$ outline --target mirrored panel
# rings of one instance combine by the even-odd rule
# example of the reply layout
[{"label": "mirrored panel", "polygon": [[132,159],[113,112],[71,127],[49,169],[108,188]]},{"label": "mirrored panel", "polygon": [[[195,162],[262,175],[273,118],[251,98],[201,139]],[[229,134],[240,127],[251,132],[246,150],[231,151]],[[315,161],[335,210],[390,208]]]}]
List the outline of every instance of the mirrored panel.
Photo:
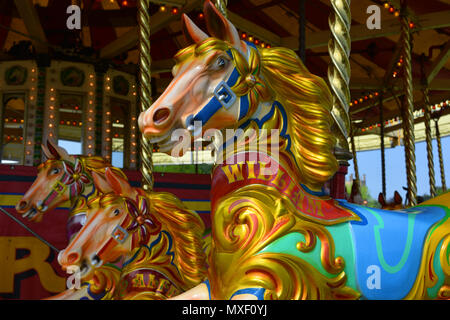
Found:
[{"label": "mirrored panel", "polygon": [[2,111],[2,143],[0,152],[1,156],[1,164],[23,164],[24,154],[25,119],[25,94],[6,94],[3,96]]}]

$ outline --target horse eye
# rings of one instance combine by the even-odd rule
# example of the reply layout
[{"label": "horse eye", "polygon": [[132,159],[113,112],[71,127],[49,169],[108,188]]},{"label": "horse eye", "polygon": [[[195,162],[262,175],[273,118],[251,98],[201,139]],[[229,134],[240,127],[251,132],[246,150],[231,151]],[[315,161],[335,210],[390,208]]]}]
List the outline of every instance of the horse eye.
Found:
[{"label": "horse eye", "polygon": [[58,174],[60,171],[60,169],[58,168],[53,168],[50,173],[53,174]]},{"label": "horse eye", "polygon": [[226,64],[226,60],[224,58],[220,57],[217,60],[217,65],[220,69],[224,68]]},{"label": "horse eye", "polygon": [[114,216],[118,216],[120,212],[120,210],[119,209],[115,209],[113,212]]}]

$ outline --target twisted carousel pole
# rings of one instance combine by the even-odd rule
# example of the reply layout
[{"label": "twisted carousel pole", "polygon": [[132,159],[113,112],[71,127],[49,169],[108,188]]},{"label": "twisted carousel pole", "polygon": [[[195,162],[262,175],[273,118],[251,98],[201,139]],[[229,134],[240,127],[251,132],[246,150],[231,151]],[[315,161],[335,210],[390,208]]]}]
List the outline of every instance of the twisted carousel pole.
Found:
[{"label": "twisted carousel pole", "polygon": [[228,17],[227,14],[227,8],[228,0],[216,0],[215,3],[216,8],[219,10],[222,15],[226,18]]},{"label": "twisted carousel pole", "polygon": [[447,191],[445,178],[444,165],[442,150],[441,139],[438,122],[439,120],[439,118],[435,118],[434,121],[435,121],[436,137],[438,149],[438,153],[440,166],[441,180],[443,193]]},{"label": "twisted carousel pole", "polygon": [[341,135],[339,139],[342,147],[348,144],[346,140],[351,127],[349,113],[350,92],[349,85],[351,71],[349,58],[350,54],[351,44],[350,31],[351,21],[350,0],[331,0],[331,3],[333,11],[329,18],[329,25],[332,35],[328,45],[328,49],[331,60],[328,70],[328,78],[333,94],[333,103],[332,114],[339,129]]},{"label": "twisted carousel pole", "polygon": [[413,95],[412,62],[411,51],[411,36],[408,16],[406,10],[407,12],[406,2],[402,0],[401,27],[401,36],[402,54],[404,58],[404,81],[405,95],[403,107],[403,124],[404,136],[405,154],[408,194],[408,201],[410,206],[414,206],[417,205],[417,183],[415,157],[415,146],[414,123],[413,110],[414,112]]},{"label": "twisted carousel pole", "polygon": [[[139,0],[138,13],[139,35],[139,99],[140,112],[144,112],[152,105],[151,77],[150,34],[150,27],[149,0]],[[153,190],[153,179],[152,144],[141,134],[141,148],[140,152],[142,179],[142,188],[147,191]]]},{"label": "twisted carousel pole", "polygon": [[333,102],[332,113],[337,129],[337,138],[338,146],[344,150],[348,150],[348,143],[347,139],[350,133],[354,167],[355,171],[355,177],[358,187],[360,182],[356,155],[356,151],[354,137],[354,130],[352,127],[349,115],[350,89],[349,84],[351,71],[349,58],[351,46],[350,30],[351,24],[350,0],[331,0],[331,5],[333,10],[329,18],[329,25],[332,35],[328,45],[328,49],[331,60],[328,70],[328,78],[333,96]]},{"label": "twisted carousel pole", "polygon": [[428,88],[424,90],[424,100],[425,104],[424,109],[425,135],[426,134],[427,157],[428,161],[429,178],[430,190],[430,195],[433,199],[436,195],[435,178],[434,164],[433,157],[432,141],[431,122],[431,107],[429,99],[429,90]]},{"label": "twisted carousel pole", "polygon": [[380,110],[380,115],[379,113],[380,119],[380,139],[381,161],[382,183],[382,192],[384,197],[386,197],[386,173],[385,152],[385,142],[384,144],[385,132],[384,113],[383,100],[381,94],[380,96],[379,104]]}]

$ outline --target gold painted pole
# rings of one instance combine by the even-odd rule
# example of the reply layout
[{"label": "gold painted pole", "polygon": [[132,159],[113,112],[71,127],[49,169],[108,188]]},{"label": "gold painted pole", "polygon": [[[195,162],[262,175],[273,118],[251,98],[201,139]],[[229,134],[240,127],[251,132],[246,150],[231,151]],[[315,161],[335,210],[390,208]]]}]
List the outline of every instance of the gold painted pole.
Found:
[{"label": "gold painted pole", "polygon": [[447,190],[446,186],[445,175],[442,149],[440,132],[438,123],[439,119],[437,117],[435,120],[434,118],[435,124],[436,134],[436,138],[438,147],[438,151],[440,167],[441,179],[443,193],[444,192],[448,191]]},{"label": "gold painted pole", "polygon": [[349,113],[350,92],[349,85],[351,71],[349,58],[350,54],[351,44],[350,31],[351,21],[350,0],[331,0],[331,4],[333,10],[329,18],[329,25],[332,35],[328,45],[328,49],[331,60],[328,70],[328,79],[333,95],[333,102],[332,115],[337,126],[337,134],[338,144],[342,149],[349,150],[347,138],[351,127]]},{"label": "gold painted pole", "polygon": [[[152,104],[151,81],[151,75],[150,34],[150,27],[149,0],[139,0],[138,13],[139,35],[139,98],[139,103],[140,111],[143,112],[149,108]],[[141,134],[141,148],[140,152],[141,160],[142,186],[144,190],[149,191],[153,189],[153,177],[152,146],[148,140]]]},{"label": "gold painted pole", "polygon": [[424,114],[425,129],[426,139],[427,150],[428,168],[429,173],[430,195],[432,199],[436,196],[435,177],[434,165],[433,154],[432,143],[431,120],[431,108],[429,98],[429,90],[428,88],[424,90],[424,103],[425,101]]},{"label": "gold painted pole", "polygon": [[413,95],[412,68],[411,45],[411,36],[409,24],[409,20],[406,14],[406,5],[403,4],[401,22],[401,34],[402,54],[404,58],[404,81],[405,95],[403,107],[403,123],[406,167],[407,178],[408,196],[409,205],[413,206],[417,205],[417,184],[415,157],[415,146],[414,123],[413,110],[414,112]]},{"label": "gold painted pole", "polygon": [[228,0],[216,0],[215,3],[216,8],[218,9],[225,18],[227,18],[227,6]]}]

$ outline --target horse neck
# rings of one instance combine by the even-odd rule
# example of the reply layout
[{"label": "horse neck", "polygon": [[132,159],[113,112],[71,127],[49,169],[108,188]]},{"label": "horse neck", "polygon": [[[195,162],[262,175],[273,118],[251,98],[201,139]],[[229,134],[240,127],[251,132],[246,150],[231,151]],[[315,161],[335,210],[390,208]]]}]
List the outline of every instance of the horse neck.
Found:
[{"label": "horse neck", "polygon": [[[290,139],[287,134],[288,130],[288,124],[286,111],[283,105],[279,101],[273,100],[260,103],[253,114],[246,121],[235,128],[238,142],[238,146],[235,146],[230,138],[224,135],[224,147],[219,147],[219,150],[225,150],[217,154],[222,156],[224,161],[230,157],[243,152],[250,152],[254,151],[272,157],[290,171],[292,176],[301,181],[300,171],[293,155],[289,152]],[[256,140],[243,141],[252,129],[258,132]]]}]

